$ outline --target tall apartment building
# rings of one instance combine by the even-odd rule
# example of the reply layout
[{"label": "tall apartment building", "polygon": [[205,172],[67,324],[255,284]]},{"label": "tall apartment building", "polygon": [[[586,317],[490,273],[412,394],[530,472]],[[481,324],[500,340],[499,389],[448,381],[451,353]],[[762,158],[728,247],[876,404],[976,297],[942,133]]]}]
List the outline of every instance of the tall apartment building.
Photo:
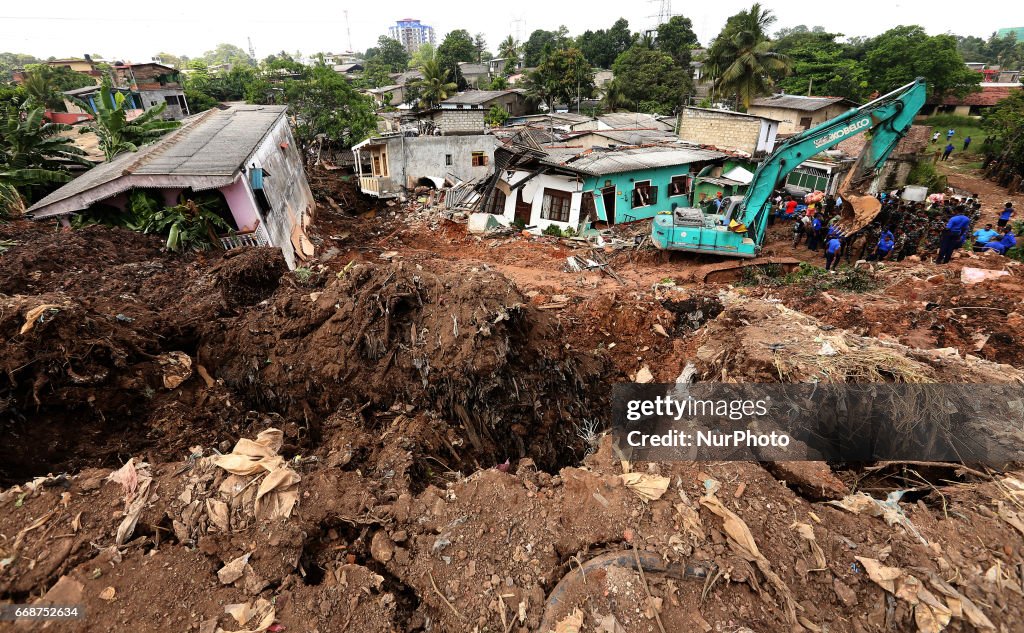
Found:
[{"label": "tall apartment building", "polygon": [[422,44],[426,43],[435,44],[435,35],[433,27],[422,24],[419,20],[407,18],[397,21],[395,26],[389,27],[389,33],[390,37],[399,41],[410,54],[414,53]]}]

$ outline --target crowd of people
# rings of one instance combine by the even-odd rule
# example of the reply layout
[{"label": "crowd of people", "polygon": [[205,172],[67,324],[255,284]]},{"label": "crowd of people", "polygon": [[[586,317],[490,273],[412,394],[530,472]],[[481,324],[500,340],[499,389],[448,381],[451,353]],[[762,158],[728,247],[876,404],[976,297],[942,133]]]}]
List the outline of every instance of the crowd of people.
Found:
[{"label": "crowd of people", "polygon": [[870,225],[848,235],[840,221],[844,202],[840,196],[824,196],[806,204],[782,192],[777,192],[774,201],[773,218],[793,222],[793,247],[803,242],[810,251],[823,251],[826,270],[834,270],[841,262],[868,261],[900,261],[915,254],[923,260],[933,257],[936,264],[948,263],[955,251],[968,245],[976,252],[991,251],[1003,255],[1018,243],[1010,222],[1017,214],[1011,202],[1005,202],[995,228],[991,223],[980,226],[982,203],[972,197],[933,196],[923,203],[903,200],[899,192],[877,194],[882,208]]}]

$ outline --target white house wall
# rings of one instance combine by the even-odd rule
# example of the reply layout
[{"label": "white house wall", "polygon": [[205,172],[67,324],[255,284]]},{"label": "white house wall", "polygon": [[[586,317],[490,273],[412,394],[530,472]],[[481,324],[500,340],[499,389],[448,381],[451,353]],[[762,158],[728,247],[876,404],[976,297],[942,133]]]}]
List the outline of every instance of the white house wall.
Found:
[{"label": "white house wall", "polygon": [[[549,226],[554,225],[562,229],[571,228],[575,230],[579,226],[582,195],[582,183],[571,177],[545,174],[531,178],[522,188],[524,201],[531,204],[531,213],[528,225],[536,227],[536,231],[541,232]],[[570,213],[568,222],[558,222],[541,218],[543,202],[543,192],[545,188],[571,193]],[[511,222],[515,220],[515,210],[518,193],[514,190],[511,195],[506,196],[503,216]],[[530,176],[530,172],[516,171],[510,179],[505,179],[511,187]]]}]

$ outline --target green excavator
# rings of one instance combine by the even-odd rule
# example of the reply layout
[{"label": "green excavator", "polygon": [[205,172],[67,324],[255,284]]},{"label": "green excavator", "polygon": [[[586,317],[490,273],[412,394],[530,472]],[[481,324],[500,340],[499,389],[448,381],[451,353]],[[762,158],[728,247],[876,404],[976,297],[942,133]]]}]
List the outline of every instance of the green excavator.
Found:
[{"label": "green excavator", "polygon": [[701,208],[679,208],[657,214],[652,223],[652,241],[659,249],[751,258],[758,257],[765,238],[771,198],[777,186],[802,162],[852,136],[865,133],[870,135],[864,149],[838,191],[843,199],[842,220],[847,234],[866,225],[878,214],[881,205],[875,197],[866,193],[867,187],[878,174],[898,142],[908,131],[926,99],[926,83],[919,78],[913,82],[786,140],[758,166],[744,196],[731,196],[725,199],[717,213],[705,213]]}]

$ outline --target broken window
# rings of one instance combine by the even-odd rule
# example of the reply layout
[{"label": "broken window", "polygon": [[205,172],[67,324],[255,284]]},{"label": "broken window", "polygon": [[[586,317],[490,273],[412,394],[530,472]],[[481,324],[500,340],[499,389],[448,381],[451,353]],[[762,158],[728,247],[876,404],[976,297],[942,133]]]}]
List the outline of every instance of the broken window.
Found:
[{"label": "broken window", "polygon": [[451,154],[446,154],[445,157],[445,165],[450,167],[453,163],[453,159]]},{"label": "broken window", "polygon": [[542,203],[541,218],[553,221],[562,222],[568,222],[569,218],[571,203],[571,193],[562,191],[545,188]]},{"label": "broken window", "polygon": [[581,197],[581,218],[589,218],[591,221],[597,219],[596,208],[594,198],[594,194],[591,190],[583,193]]},{"label": "broken window", "polygon": [[800,126],[804,129],[809,129],[812,124],[812,117],[800,117]]},{"label": "broken window", "polygon": [[650,180],[645,181],[640,181],[635,183],[632,198],[632,208],[636,208],[648,206],[656,204],[657,200],[658,187],[652,186]]},{"label": "broken window", "polygon": [[669,187],[669,197],[684,196],[688,195],[690,193],[692,185],[692,180],[690,176],[686,175],[682,175],[678,176],[672,176]]},{"label": "broken window", "polygon": [[476,167],[479,166],[484,166],[488,165],[489,160],[487,155],[482,151],[473,151],[472,154],[472,166]]},{"label": "broken window", "polygon": [[485,206],[484,212],[490,214],[495,214],[500,215],[504,213],[506,198],[505,193],[498,189],[494,189]]}]

